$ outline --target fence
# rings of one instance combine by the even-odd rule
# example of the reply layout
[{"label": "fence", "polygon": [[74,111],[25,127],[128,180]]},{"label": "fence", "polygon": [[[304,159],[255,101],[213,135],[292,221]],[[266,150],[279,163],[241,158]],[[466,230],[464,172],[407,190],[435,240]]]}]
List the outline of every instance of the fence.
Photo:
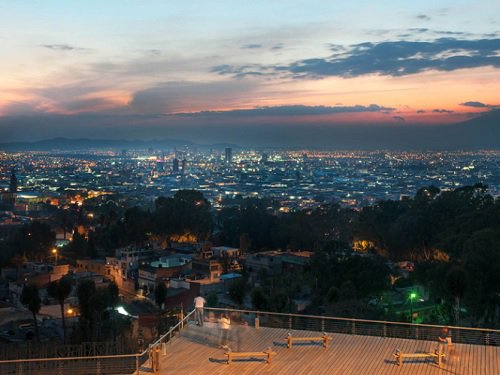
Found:
[{"label": "fence", "polygon": [[[0,361],[0,374],[5,375],[65,375],[69,374],[74,375],[102,375],[135,374],[140,375],[144,370],[142,367],[151,357],[154,352],[160,349],[166,350],[165,345],[171,341],[173,337],[180,334],[181,330],[188,327],[187,321],[194,313],[194,309],[146,349],[140,353],[96,356],[81,356],[54,358],[48,358],[5,360]],[[146,370],[145,373],[151,371]]]},{"label": "fence", "polygon": [[[231,315],[237,315],[256,327],[264,327],[346,334],[401,338],[416,340],[436,340],[443,326],[343,318],[267,312],[245,310],[214,308],[206,308],[207,315],[211,314],[215,315],[223,313]],[[140,353],[119,355],[30,359],[0,360],[0,374],[5,375],[95,375],[132,374],[151,373],[151,369],[142,368],[154,353],[165,352],[167,344],[184,329],[188,328],[188,321],[194,313],[194,309],[146,349]],[[448,326],[453,343],[459,343],[483,345],[500,345],[500,330]]]},{"label": "fence", "polygon": [[113,342],[84,342],[80,344],[60,344],[51,342],[50,344],[33,341],[26,343],[16,343],[0,344],[0,360],[12,360],[20,358],[46,358],[77,357],[103,356],[132,353],[137,350],[137,343],[133,342],[130,339],[120,338]]},{"label": "fence", "polygon": [[[399,338],[436,341],[444,326],[369,320],[295,314],[279,313],[245,310],[214,308],[205,309],[216,314],[225,313],[230,315],[236,313],[253,325],[262,327],[279,328],[293,330],[303,330],[323,332]],[[500,346],[500,330],[462,327],[447,326],[453,342],[457,343]]]}]

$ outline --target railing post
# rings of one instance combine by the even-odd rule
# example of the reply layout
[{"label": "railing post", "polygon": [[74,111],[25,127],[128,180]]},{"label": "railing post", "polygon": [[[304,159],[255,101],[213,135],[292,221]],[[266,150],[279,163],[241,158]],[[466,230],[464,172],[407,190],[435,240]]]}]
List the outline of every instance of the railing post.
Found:
[{"label": "railing post", "polygon": [[418,326],[416,326],[415,329],[415,335],[417,341],[419,336]]},{"label": "railing post", "polygon": [[321,320],[321,331],[324,332],[325,332],[325,322],[323,318]]},{"label": "railing post", "polygon": [[383,328],[383,332],[384,338],[387,337],[387,325],[384,321]]},{"label": "railing post", "polygon": [[136,371],[137,375],[140,375],[139,359],[139,356],[137,355],[135,356],[136,362],[135,360],[136,364]]},{"label": "railing post", "polygon": [[355,335],[356,333],[356,329],[355,322],[353,319],[352,323],[351,334]]},{"label": "railing post", "polygon": [[154,373],[158,373],[160,370],[160,350],[159,346],[156,346],[154,349],[154,354],[153,352],[155,366],[154,367],[153,371]]},{"label": "railing post", "polygon": [[257,331],[260,327],[260,322],[259,315],[257,312],[255,319],[255,329],[257,329]]},{"label": "railing post", "polygon": [[290,331],[292,328],[292,316],[289,316],[289,325],[288,323],[289,327],[288,327]]}]

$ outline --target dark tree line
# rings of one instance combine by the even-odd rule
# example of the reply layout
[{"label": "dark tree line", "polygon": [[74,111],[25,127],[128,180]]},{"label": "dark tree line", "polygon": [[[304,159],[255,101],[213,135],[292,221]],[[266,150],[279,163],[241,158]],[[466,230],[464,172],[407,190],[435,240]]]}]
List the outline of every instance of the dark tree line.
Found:
[{"label": "dark tree line", "polygon": [[234,246],[240,246],[242,237],[248,238],[250,251],[255,251],[278,248],[291,250],[308,249],[312,250],[319,249],[328,241],[337,240],[349,241],[351,234],[350,223],[356,213],[352,210],[343,208],[336,204],[327,205],[314,209],[303,210],[286,214],[276,214],[276,203],[267,199],[259,199],[251,198],[242,200],[239,205],[222,209],[217,215],[217,222],[221,229],[221,242]]},{"label": "dark tree line", "polygon": [[115,340],[117,333],[116,326],[118,322],[117,319],[121,318],[114,309],[118,306],[119,300],[119,291],[118,287],[114,282],[110,283],[104,288],[97,288],[95,282],[90,279],[85,279],[80,281],[77,287],[77,293],[80,317],[79,315],[80,342],[89,341],[101,341],[110,337]]},{"label": "dark tree line", "polygon": [[150,211],[137,207],[132,207],[126,210],[122,218],[107,226],[101,226],[95,234],[96,244],[109,251],[115,248],[131,245],[139,247],[144,246],[150,237],[155,235],[174,240],[183,236],[188,236],[200,241],[208,239],[212,231],[214,223],[211,211],[211,206],[201,193],[193,190],[180,190],[171,198],[160,197],[156,199],[154,210]]},{"label": "dark tree line", "polygon": [[373,206],[364,208],[360,213],[355,224],[354,232],[357,237],[373,241],[375,251],[394,260],[412,260],[416,262],[415,279],[429,288],[432,298],[448,307],[444,318],[447,323],[461,324],[461,311],[465,308],[471,324],[494,325],[498,323],[496,312],[500,302],[500,200],[494,200],[483,184],[478,184],[449,191],[441,191],[435,187],[421,188],[414,198],[402,201],[383,201]]}]

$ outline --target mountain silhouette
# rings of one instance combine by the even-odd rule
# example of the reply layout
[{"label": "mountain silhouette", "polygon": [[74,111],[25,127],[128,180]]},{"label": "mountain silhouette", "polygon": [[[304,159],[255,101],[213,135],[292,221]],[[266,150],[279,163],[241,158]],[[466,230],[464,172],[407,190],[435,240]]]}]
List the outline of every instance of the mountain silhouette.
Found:
[{"label": "mountain silhouette", "polygon": [[[212,127],[198,126],[178,135],[195,140],[171,139],[155,139],[149,140],[70,138],[55,138],[32,142],[10,142],[0,143],[0,150],[9,151],[31,150],[36,151],[61,150],[110,149],[180,149],[188,147],[192,149],[222,149],[226,147],[232,147],[236,149],[240,147],[253,148],[257,147],[284,148],[302,148],[332,150],[338,149],[365,150],[379,149],[396,150],[453,150],[500,149],[500,109],[493,109],[467,121],[445,125],[417,125],[405,124],[391,125],[369,124],[357,125],[353,124],[345,125],[334,124],[330,125],[309,123],[284,125],[266,124],[244,124],[232,127],[218,128],[216,124]],[[216,134],[217,141],[204,139],[208,135]]]}]

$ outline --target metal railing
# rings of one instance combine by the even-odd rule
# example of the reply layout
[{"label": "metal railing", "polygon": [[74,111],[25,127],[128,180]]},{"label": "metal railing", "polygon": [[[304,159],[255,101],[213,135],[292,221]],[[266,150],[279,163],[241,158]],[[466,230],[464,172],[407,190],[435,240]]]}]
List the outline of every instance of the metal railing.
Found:
[{"label": "metal railing", "polygon": [[[181,330],[188,327],[188,321],[194,313],[194,310],[189,313],[146,349],[139,353],[98,356],[48,358],[5,360],[0,361],[0,374],[5,375],[64,375],[68,374],[75,375],[112,375],[135,374],[140,375],[143,370],[142,366],[149,360],[161,349],[164,354],[166,349],[165,345],[171,341],[173,337],[180,334]],[[145,372],[150,373],[150,368]]]},{"label": "metal railing", "polygon": [[[444,326],[393,322],[306,315],[219,308],[205,308],[207,317],[214,318],[223,313],[235,316],[241,321],[245,321],[256,328],[265,327],[286,329],[373,336],[435,341]],[[142,367],[147,363],[151,367],[154,355],[166,354],[166,345],[184,329],[188,327],[188,321],[194,314],[194,309],[146,349],[140,353],[99,356],[4,360],[0,361],[0,374],[4,375],[93,375],[132,374],[151,373],[151,369]],[[483,345],[500,345],[500,330],[462,327],[448,326],[450,335],[454,343],[459,343]]]},{"label": "metal railing", "polygon": [[[264,327],[323,332],[398,338],[418,340],[436,341],[444,326],[424,324],[418,324],[360,319],[342,318],[285,313],[280,313],[220,308],[205,308],[209,312],[219,314],[223,313],[231,315],[237,314],[239,319],[245,319],[249,325]],[[457,343],[500,346],[500,330],[480,328],[475,328],[447,326],[453,343]]]}]

